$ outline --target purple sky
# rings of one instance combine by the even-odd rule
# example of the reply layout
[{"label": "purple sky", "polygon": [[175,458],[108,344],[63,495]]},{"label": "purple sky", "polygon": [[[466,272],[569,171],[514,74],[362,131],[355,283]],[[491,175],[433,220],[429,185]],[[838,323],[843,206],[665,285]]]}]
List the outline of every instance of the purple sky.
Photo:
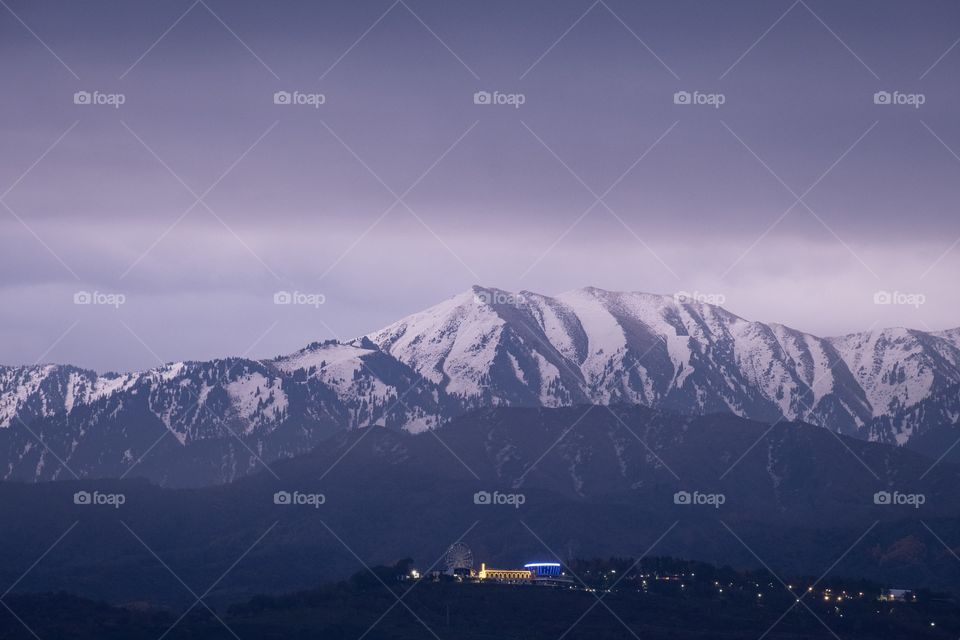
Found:
[{"label": "purple sky", "polygon": [[[958,297],[960,158],[960,44],[960,7],[954,2],[789,2],[464,1],[258,2],[49,2],[6,0],[0,4],[0,68],[5,84],[0,112],[4,152],[0,160],[0,363],[69,362],[101,370],[143,368],[164,361],[244,354],[261,357],[292,351],[315,339],[361,335],[477,284],[552,294],[587,285],[619,290],[721,294],[735,314],[827,335],[893,325],[939,330],[960,325]],[[924,294],[924,305],[874,305],[878,290]],[[325,295],[323,306],[272,304],[279,290]],[[322,106],[273,104],[276,91],[324,94]],[[522,106],[473,104],[476,91],[523,94]],[[123,94],[122,106],[73,104],[77,91]],[[124,295],[123,306],[73,304],[77,291]],[[722,106],[673,103],[677,91],[723,95]],[[908,101],[919,93],[923,105],[873,104],[879,90]]]}]

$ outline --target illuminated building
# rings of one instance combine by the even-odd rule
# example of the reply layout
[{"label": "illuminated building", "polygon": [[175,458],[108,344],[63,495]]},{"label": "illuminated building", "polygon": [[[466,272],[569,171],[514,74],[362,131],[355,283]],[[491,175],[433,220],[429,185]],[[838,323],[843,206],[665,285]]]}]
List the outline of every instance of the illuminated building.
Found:
[{"label": "illuminated building", "polygon": [[524,565],[524,568],[530,570],[535,578],[560,576],[562,575],[561,566],[559,563],[547,562],[537,562],[535,563],[529,563]]},{"label": "illuminated building", "polygon": [[529,583],[534,577],[534,573],[528,569],[499,569],[487,568],[485,563],[481,563],[481,568],[477,576],[481,580],[492,580],[500,582],[523,583]]},{"label": "illuminated building", "polygon": [[560,564],[553,562],[536,562],[523,565],[533,574],[533,584],[545,586],[567,587],[572,585],[573,581],[565,575]]},{"label": "illuminated building", "polygon": [[534,562],[524,565],[524,569],[503,569],[489,568],[485,563],[481,563],[479,571],[472,574],[478,581],[489,581],[502,583],[548,586],[569,586],[573,583],[564,573],[560,564],[553,562]]}]

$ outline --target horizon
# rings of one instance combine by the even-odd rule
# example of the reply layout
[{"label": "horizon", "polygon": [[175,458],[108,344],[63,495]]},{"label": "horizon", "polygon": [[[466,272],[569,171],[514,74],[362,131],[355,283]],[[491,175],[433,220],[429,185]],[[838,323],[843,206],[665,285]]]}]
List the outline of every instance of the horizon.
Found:
[{"label": "horizon", "polygon": [[[466,290],[447,297],[419,310],[412,312],[376,328],[355,336],[323,337],[309,340],[291,349],[271,355],[243,355],[228,353],[201,358],[193,357],[167,361],[138,369],[98,369],[73,362],[49,361],[30,363],[0,363],[0,367],[11,367],[72,366],[92,371],[100,375],[117,374],[122,375],[154,370],[172,365],[190,362],[205,362],[238,358],[256,361],[270,361],[286,357],[307,349],[313,345],[332,341],[342,345],[350,345],[417,314],[480,289],[486,291],[495,291],[518,296],[529,293],[554,299],[565,294],[583,291],[595,290],[607,293],[651,296],[673,300],[675,304],[681,304],[678,296],[696,297],[700,292],[681,291],[671,294],[667,294],[644,291],[616,291],[590,285],[567,290],[554,294],[545,294],[531,290],[511,291],[498,287],[473,284]],[[820,335],[781,322],[758,320],[746,317],[732,311],[723,303],[692,299],[681,303],[686,304],[699,304],[720,308],[746,322],[774,326],[781,326],[808,335],[827,340],[833,340],[855,335],[872,335],[876,333],[897,330],[914,331],[934,335],[942,334],[960,329],[960,325],[940,329],[928,330],[903,325],[877,326],[858,331],[833,335]]]}]

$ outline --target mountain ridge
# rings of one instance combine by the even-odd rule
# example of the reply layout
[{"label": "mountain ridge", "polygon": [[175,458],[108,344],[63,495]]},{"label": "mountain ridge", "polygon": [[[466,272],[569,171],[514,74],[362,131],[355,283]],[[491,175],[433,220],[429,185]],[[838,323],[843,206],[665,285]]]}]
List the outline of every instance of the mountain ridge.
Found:
[{"label": "mountain ridge", "polygon": [[[722,410],[764,419],[803,419],[853,434],[871,419],[910,406],[953,383],[960,374],[960,331],[929,332],[896,328],[822,338],[781,325],[748,321],[718,306],[656,294],[611,292],[589,286],[551,298],[526,291],[516,294],[497,289],[475,288],[367,336],[384,349],[438,383],[446,374],[457,390],[483,397],[474,372],[506,367],[488,342],[496,340],[520,379],[533,368],[533,382],[549,379],[557,389],[536,389],[544,406],[563,405],[579,394],[594,402],[627,401],[697,411]],[[462,326],[485,341],[483,350],[472,348],[477,339],[458,346]],[[507,402],[520,395],[516,388],[500,390]],[[534,338],[532,350],[516,345],[527,336]],[[576,388],[575,379],[581,380],[587,388]],[[443,341],[431,340],[431,335],[444,336]]]},{"label": "mountain ridge", "polygon": [[[416,432],[432,429],[474,408],[505,406],[561,407],[582,404],[637,404],[688,414],[728,412],[764,422],[803,421],[859,438],[903,445],[932,426],[930,415],[957,422],[954,397],[960,378],[960,328],[935,333],[895,327],[825,339],[781,325],[748,321],[716,305],[676,296],[584,288],[554,296],[477,286],[356,340],[314,342],[291,354],[266,359],[234,358],[169,363],[141,372],[101,374],[70,365],[0,366],[0,478],[35,480],[124,474],[135,466],[147,471],[158,452],[181,460],[170,470],[150,468],[150,476],[162,479],[185,473],[189,483],[227,482],[272,460],[304,453],[334,431],[376,425]],[[181,468],[187,458],[204,471]]]}]

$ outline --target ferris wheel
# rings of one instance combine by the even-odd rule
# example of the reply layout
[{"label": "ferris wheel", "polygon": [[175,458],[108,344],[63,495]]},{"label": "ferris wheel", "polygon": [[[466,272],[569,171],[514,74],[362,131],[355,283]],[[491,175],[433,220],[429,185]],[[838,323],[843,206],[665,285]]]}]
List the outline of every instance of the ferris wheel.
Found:
[{"label": "ferris wheel", "polygon": [[472,570],[474,565],[473,562],[473,555],[471,550],[465,543],[457,542],[450,546],[447,551],[445,557],[445,562],[448,573],[456,573],[460,570]]}]

